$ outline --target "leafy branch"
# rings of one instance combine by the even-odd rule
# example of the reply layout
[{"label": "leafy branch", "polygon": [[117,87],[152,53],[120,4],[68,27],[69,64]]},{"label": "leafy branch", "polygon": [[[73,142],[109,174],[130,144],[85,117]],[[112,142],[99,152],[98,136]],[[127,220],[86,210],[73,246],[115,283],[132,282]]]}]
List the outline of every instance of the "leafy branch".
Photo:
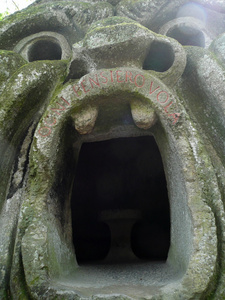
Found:
[{"label": "leafy branch", "polygon": [[15,1],[13,0],[12,1],[15,6],[18,11],[19,9],[19,8]]},{"label": "leafy branch", "polygon": [[[18,11],[22,8],[20,7],[24,7],[24,0],[23,2],[23,6],[21,6],[20,0],[10,0],[10,2],[14,5],[15,9],[13,10],[9,8],[8,1],[6,0],[0,0],[0,1],[4,1],[8,7],[5,12],[0,12],[0,21],[15,11]],[[35,1],[33,0],[25,0],[26,3],[27,1],[27,5],[32,3]]]},{"label": "leafy branch", "polygon": [[8,9],[7,11],[3,12],[5,13],[0,13],[0,21],[5,18],[5,17],[9,15]]}]

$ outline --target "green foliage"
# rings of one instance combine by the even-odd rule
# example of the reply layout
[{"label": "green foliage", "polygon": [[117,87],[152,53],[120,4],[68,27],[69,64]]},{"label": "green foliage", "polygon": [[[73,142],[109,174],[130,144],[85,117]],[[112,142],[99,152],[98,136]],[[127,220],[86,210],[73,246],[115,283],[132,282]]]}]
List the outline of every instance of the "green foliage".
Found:
[{"label": "green foliage", "polygon": [[30,4],[34,2],[34,0],[22,0],[24,1],[18,0],[0,0],[6,3],[6,7],[7,7],[5,11],[2,11],[0,7],[0,21],[4,19],[7,16],[11,14],[24,8]]},{"label": "green foliage", "polygon": [[3,12],[5,13],[0,13],[0,21],[4,19],[2,18],[4,18],[9,15],[8,9],[7,11]]}]

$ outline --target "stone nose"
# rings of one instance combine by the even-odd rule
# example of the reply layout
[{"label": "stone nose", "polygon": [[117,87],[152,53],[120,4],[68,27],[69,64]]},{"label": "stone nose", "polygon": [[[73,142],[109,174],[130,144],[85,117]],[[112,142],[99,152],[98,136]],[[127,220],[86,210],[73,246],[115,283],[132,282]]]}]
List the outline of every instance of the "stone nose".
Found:
[{"label": "stone nose", "polygon": [[155,75],[167,84],[174,84],[179,79],[183,72],[186,64],[186,55],[182,46],[175,40],[167,37],[159,35],[151,31],[137,23],[123,18],[119,23],[112,18],[110,25],[102,21],[91,27],[82,41],[73,45],[73,54],[70,66],[70,71],[67,80],[72,79],[77,79],[92,71],[105,68],[114,68],[124,66],[133,67],[146,70],[153,71]]}]

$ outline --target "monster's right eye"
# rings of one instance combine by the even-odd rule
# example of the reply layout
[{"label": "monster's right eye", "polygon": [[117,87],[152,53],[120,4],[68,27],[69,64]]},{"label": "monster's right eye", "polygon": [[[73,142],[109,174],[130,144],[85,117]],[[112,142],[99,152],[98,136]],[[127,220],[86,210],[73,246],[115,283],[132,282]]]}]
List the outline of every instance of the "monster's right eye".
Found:
[{"label": "monster's right eye", "polygon": [[210,37],[210,35],[208,31],[202,22],[194,18],[190,17],[183,17],[181,18],[174,19],[163,25],[160,30],[159,33],[175,39],[182,45],[185,46],[196,46],[204,48],[208,48],[212,41]]}]

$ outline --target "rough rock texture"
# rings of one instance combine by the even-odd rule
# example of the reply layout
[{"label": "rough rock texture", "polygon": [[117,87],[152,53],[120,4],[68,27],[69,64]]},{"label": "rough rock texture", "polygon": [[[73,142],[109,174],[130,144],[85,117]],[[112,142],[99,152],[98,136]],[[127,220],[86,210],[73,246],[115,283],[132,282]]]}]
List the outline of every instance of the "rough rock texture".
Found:
[{"label": "rough rock texture", "polygon": [[[225,92],[224,87],[225,1],[200,0],[189,3],[183,0],[175,1],[156,0],[62,1],[38,0],[28,8],[5,19],[0,23],[0,196],[0,299],[217,299],[224,299],[225,281],[225,141]],[[79,164],[79,155],[84,143],[142,136],[154,137],[160,152],[166,178],[170,212],[170,237],[169,249],[163,262],[140,259],[131,263],[126,261],[122,264],[105,264],[104,259],[85,265],[80,264],[74,239],[74,225],[73,196],[75,169]],[[144,251],[150,251],[153,246],[145,226],[145,231],[137,231],[144,240]],[[97,211],[86,204],[90,220],[88,224],[92,228],[91,218]],[[81,182],[83,193],[88,189],[87,182]],[[156,231],[162,246],[165,237]],[[99,252],[86,246],[85,252]],[[139,206],[145,211],[140,193]],[[132,152],[129,148],[123,160]],[[141,178],[134,177],[133,184]],[[160,213],[155,218],[162,218]]]}]

